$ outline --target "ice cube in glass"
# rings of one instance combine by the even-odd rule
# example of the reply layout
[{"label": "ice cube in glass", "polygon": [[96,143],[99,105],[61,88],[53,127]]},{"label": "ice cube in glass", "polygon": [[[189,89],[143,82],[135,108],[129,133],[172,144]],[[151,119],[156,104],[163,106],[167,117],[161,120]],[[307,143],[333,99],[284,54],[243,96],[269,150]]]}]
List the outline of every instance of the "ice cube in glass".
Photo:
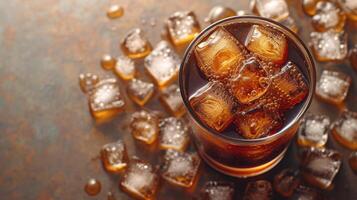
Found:
[{"label": "ice cube in glass", "polygon": [[173,115],[176,117],[180,117],[184,114],[186,110],[184,106],[180,91],[180,89],[177,84],[172,84],[174,85],[169,86],[162,91],[160,96],[160,100],[163,105],[166,109],[168,111]]},{"label": "ice cube in glass", "polygon": [[99,77],[97,75],[90,73],[81,73],[79,76],[79,84],[81,89],[83,93],[87,93],[92,90],[99,81]]},{"label": "ice cube in glass", "polygon": [[191,96],[190,95],[189,101],[192,107],[196,114],[201,120],[205,124],[209,127],[216,131],[220,132],[224,130],[232,121],[234,116],[235,104],[234,100],[221,83],[217,82],[209,82],[197,91]]},{"label": "ice cube in glass", "polygon": [[258,181],[253,181],[248,183],[245,189],[243,200],[258,200],[256,199],[263,200],[268,200],[272,199],[273,190],[270,182],[266,180],[256,180]]},{"label": "ice cube in glass", "polygon": [[291,168],[286,168],[279,172],[274,178],[273,184],[275,191],[277,191],[281,196],[286,197],[291,197],[294,192],[294,191],[300,183],[299,172],[298,170],[290,169]]},{"label": "ice cube in glass", "polygon": [[350,76],[340,72],[327,70],[324,70],[316,86],[316,95],[321,99],[329,103],[336,104],[341,104],[345,99],[348,93],[349,88],[351,83],[351,79]]},{"label": "ice cube in glass", "polygon": [[338,119],[333,123],[332,134],[337,141],[344,146],[353,150],[357,150],[357,114],[356,112],[348,111],[344,111]]},{"label": "ice cube in glass", "polygon": [[131,120],[130,124],[131,132],[134,138],[147,144],[152,144],[157,139],[159,132],[159,119],[157,115],[149,111],[142,110],[140,111],[134,112],[131,116]]},{"label": "ice cube in glass", "polygon": [[330,121],[329,117],[325,115],[309,114],[304,117],[305,118],[301,121],[298,133],[297,141],[300,146],[321,147],[323,147],[326,143],[328,139],[328,134],[330,125]]},{"label": "ice cube in glass", "polygon": [[115,74],[124,80],[129,80],[134,78],[136,70],[135,63],[129,58],[125,56],[119,56],[117,59],[116,66],[115,64],[114,70]]},{"label": "ice cube in glass", "polygon": [[201,190],[201,200],[233,200],[234,196],[234,187],[233,183],[220,181],[210,181],[206,183],[205,184]]},{"label": "ice cube in glass", "polygon": [[136,103],[141,106],[145,105],[150,99],[153,96],[155,88],[153,83],[144,81],[139,79],[133,79],[128,83],[127,88],[127,93],[130,98]]},{"label": "ice cube in glass", "polygon": [[114,173],[120,172],[125,168],[127,167],[128,163],[127,151],[124,142],[120,140],[117,141],[112,143],[105,144],[102,148],[100,154],[101,152],[101,157],[102,163],[106,171]]},{"label": "ice cube in glass", "polygon": [[166,86],[176,79],[178,72],[180,64],[180,60],[178,56],[169,45],[166,41],[160,41],[150,55],[146,57],[144,62],[145,66],[146,69],[150,76],[152,77],[159,87],[163,87]]},{"label": "ice cube in glass", "polygon": [[260,16],[272,19],[278,21],[279,21],[288,17],[289,15],[289,11],[288,6],[285,0],[256,0],[256,8]]},{"label": "ice cube in glass", "polygon": [[346,19],[346,15],[338,6],[338,5],[332,2],[326,1],[318,1],[316,5],[316,13],[312,18],[312,23],[314,27],[317,31],[322,32],[332,29],[338,32],[340,32],[344,27]]},{"label": "ice cube in glass", "polygon": [[137,28],[130,30],[124,38],[124,39],[121,44],[122,51],[130,58],[142,58],[146,56],[151,52],[152,48],[150,43],[141,29]]},{"label": "ice cube in glass", "polygon": [[160,128],[160,148],[165,149],[174,149],[180,151],[184,151],[186,148],[189,142],[189,128],[185,122],[183,120],[172,117],[169,117],[162,120],[161,121],[159,126]]}]

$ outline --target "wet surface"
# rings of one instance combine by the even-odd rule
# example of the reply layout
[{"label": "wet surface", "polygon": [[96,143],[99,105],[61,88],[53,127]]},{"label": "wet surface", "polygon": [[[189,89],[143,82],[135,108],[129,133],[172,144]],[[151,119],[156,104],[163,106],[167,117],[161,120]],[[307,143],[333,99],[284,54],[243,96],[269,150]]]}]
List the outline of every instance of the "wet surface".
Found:
[{"label": "wet surface", "polygon": [[[78,75],[83,72],[92,72],[102,76],[111,74],[100,67],[101,55],[108,53],[114,56],[120,55],[119,43],[130,29],[140,27],[145,31],[151,43],[155,45],[160,39],[160,34],[163,29],[163,20],[177,10],[194,10],[203,28],[208,24],[203,22],[209,11],[215,5],[229,6],[237,10],[248,9],[248,1],[229,0],[222,3],[214,0],[208,1],[156,1],[152,0],[144,1],[135,0],[114,2],[124,7],[125,13],[120,19],[110,20],[105,14],[112,1],[94,0],[59,1],[51,0],[24,1],[13,0],[0,2],[0,160],[0,199],[86,199],[91,198],[84,192],[83,187],[89,178],[94,177],[101,182],[102,190],[96,199],[105,199],[111,190],[117,199],[131,199],[118,189],[119,175],[112,175],[105,172],[98,157],[102,145],[122,138],[127,144],[129,156],[135,155],[145,158],[153,164],[157,163],[157,154],[145,146],[134,141],[126,126],[125,114],[119,116],[109,123],[97,125],[88,112],[87,100],[78,87]],[[247,180],[234,179],[218,173],[206,165],[202,166],[203,172],[195,190],[186,190],[163,183],[158,193],[158,199],[186,199],[193,195],[199,194],[200,187],[208,180],[222,180],[236,182],[236,196],[241,198],[247,181],[265,178],[272,180],[274,174],[284,168],[298,165],[296,142],[294,140],[284,159],[276,168],[264,175]],[[342,156],[341,170],[335,177],[333,190],[325,193],[330,199],[357,199],[357,192],[355,188],[357,177],[348,164],[348,156],[351,151],[341,146],[329,135],[327,146],[340,152]],[[333,69],[350,75],[353,81],[346,100],[346,107],[353,111],[357,111],[357,74],[350,66],[348,61],[337,63],[318,63],[318,78],[323,69]],[[288,0],[290,12],[300,29],[299,35],[308,43],[309,34],[313,29],[310,23],[312,19],[303,13],[299,0]],[[336,119],[340,110],[336,107],[314,99],[309,112],[329,115],[332,121]],[[349,35],[349,47],[357,42],[356,23],[346,22]],[[158,102],[158,94],[145,107],[153,109],[164,109]],[[142,19],[155,19],[156,26],[141,23]],[[138,108],[126,97],[127,102],[131,104],[126,112],[131,112]],[[144,64],[140,60],[136,65],[142,69]]]}]

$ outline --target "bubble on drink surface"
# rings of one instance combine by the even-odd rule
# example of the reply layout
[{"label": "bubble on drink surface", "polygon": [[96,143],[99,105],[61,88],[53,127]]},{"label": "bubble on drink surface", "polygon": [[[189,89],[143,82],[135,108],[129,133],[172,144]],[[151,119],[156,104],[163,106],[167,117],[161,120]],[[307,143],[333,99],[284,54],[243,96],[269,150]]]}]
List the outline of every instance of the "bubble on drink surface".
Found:
[{"label": "bubble on drink surface", "polygon": [[341,104],[345,99],[347,95],[351,82],[351,77],[343,73],[335,71],[324,70],[316,86],[316,95],[321,99],[327,102],[335,104]]},{"label": "bubble on drink surface", "polygon": [[302,175],[305,181],[312,185],[313,185],[322,189],[329,189],[332,185],[332,183],[341,166],[341,155],[337,151],[329,149],[311,148],[305,150],[302,155],[302,160],[301,164],[302,168]]},{"label": "bubble on drink surface", "polygon": [[87,182],[84,188],[85,192],[90,196],[95,196],[99,194],[101,190],[101,185],[100,181],[96,180],[98,179],[90,178]]},{"label": "bubble on drink surface", "polygon": [[168,31],[169,36],[174,45],[177,46],[189,43],[191,41],[197,36],[201,29],[198,21],[194,12],[190,11],[184,11],[180,12],[176,12],[171,15],[166,22],[166,26]]},{"label": "bubble on drink surface", "polygon": [[282,127],[283,121],[279,113],[256,108],[258,109],[250,110],[252,111],[238,113],[235,119],[234,123],[237,129],[237,132],[245,138],[250,139],[254,139],[264,137],[273,134]]},{"label": "bubble on drink surface", "polygon": [[127,88],[127,93],[130,98],[136,103],[141,106],[145,105],[150,99],[153,96],[155,88],[153,83],[144,81],[139,79],[133,79],[128,83]]},{"label": "bubble on drink surface", "polygon": [[284,197],[288,197],[292,196],[293,193],[300,183],[299,172],[298,170],[290,169],[291,168],[286,168],[279,172],[274,178],[273,184],[275,191],[277,191],[280,195]]},{"label": "bubble on drink surface", "polygon": [[111,19],[114,19],[122,17],[124,13],[124,8],[121,6],[117,4],[112,4],[114,5],[111,5],[107,11],[107,17]]},{"label": "bubble on drink surface", "polygon": [[237,74],[235,74],[230,78],[229,83],[230,89],[232,94],[236,97],[239,102],[244,104],[249,103],[259,98],[266,93],[271,83],[270,77],[268,73],[261,64],[256,57],[252,57],[244,61],[240,69]]},{"label": "bubble on drink surface", "polygon": [[282,64],[286,62],[288,51],[288,45],[287,40],[285,35],[280,32],[269,27],[257,25],[253,25],[250,30],[246,38],[245,45],[248,49],[250,51],[256,54],[260,58],[265,61],[274,63],[278,64]]},{"label": "bubble on drink surface", "polygon": [[177,117],[181,117],[184,113],[185,115],[186,110],[184,106],[180,91],[180,89],[177,84],[172,84],[174,85],[169,86],[163,90],[160,96],[160,100],[166,109],[173,115]]},{"label": "bubble on drink surface", "polygon": [[210,23],[211,24],[215,22],[232,16],[236,16],[236,12],[231,8],[223,6],[215,6],[210,10],[208,15],[205,20],[205,21]]},{"label": "bubble on drink surface", "polygon": [[159,179],[158,175],[155,173],[155,169],[148,163],[137,158],[130,159],[130,164],[123,177],[120,183],[121,190],[127,193],[133,197],[141,199],[154,199],[158,189]]},{"label": "bubble on drink surface", "polygon": [[230,95],[222,84],[218,82],[209,82],[190,96],[189,100],[192,107],[196,114],[201,120],[204,123],[209,127],[219,132],[221,132],[232,122],[236,106],[233,97]]},{"label": "bubble on drink surface", "polygon": [[338,6],[338,5],[332,2],[326,1],[318,1],[316,5],[316,13],[312,18],[312,23],[315,29],[321,32],[328,31],[326,30],[332,29],[338,32],[343,30],[345,23],[346,19],[346,15]]},{"label": "bubble on drink surface", "polygon": [[288,17],[289,15],[289,11],[288,6],[285,0],[256,0],[256,4],[255,6],[260,16],[272,19],[278,21],[279,21]]},{"label": "bubble on drink surface", "polygon": [[100,81],[98,76],[94,74],[90,73],[81,73],[79,76],[79,84],[81,89],[83,93],[87,93],[94,89],[95,85]]},{"label": "bubble on drink surface", "polygon": [[166,41],[160,41],[156,46],[149,56],[146,57],[144,62],[145,66],[146,69],[151,76],[160,87],[166,86],[167,85],[174,81],[178,74],[180,64],[180,60],[178,56]]},{"label": "bubble on drink surface", "polygon": [[189,142],[189,128],[186,123],[182,120],[173,117],[169,117],[162,120],[161,121],[159,127],[160,125],[160,147],[163,149],[174,149],[180,151],[184,151],[186,148]]},{"label": "bubble on drink surface", "polygon": [[164,156],[163,163],[161,166],[161,174],[163,178],[170,183],[178,186],[185,187],[192,187],[198,175],[199,166],[201,161],[197,153],[190,153],[178,151],[170,149],[166,151]]},{"label": "bubble on drink surface", "polygon": [[336,32],[332,30],[328,30],[330,31],[322,32],[323,33],[316,32],[312,32],[310,35],[311,39],[311,43],[313,50],[316,59],[323,62],[330,61],[336,61],[345,59],[347,55],[347,35],[343,32]]},{"label": "bubble on drink surface", "polygon": [[354,172],[355,173],[357,173],[357,153],[355,150],[353,153],[352,151],[350,155],[349,156],[348,161],[351,168]]},{"label": "bubble on drink surface", "polygon": [[200,196],[202,200],[233,200],[234,194],[234,184],[229,182],[217,181],[209,181],[208,183],[207,181],[201,190],[201,194]]},{"label": "bubble on drink surface", "polygon": [[132,59],[129,58],[121,55],[122,56],[117,57],[117,61],[115,67],[114,66],[114,71],[116,74],[117,75],[124,80],[129,80],[134,78],[136,70],[135,64]]},{"label": "bubble on drink surface", "polygon": [[105,169],[109,172],[115,173],[120,172],[127,166],[128,162],[127,157],[127,153],[125,145],[123,141],[119,140],[117,142],[105,144],[102,148],[100,154],[101,152],[101,157],[102,163]]},{"label": "bubble on drink surface", "polygon": [[152,144],[157,139],[159,132],[159,120],[158,116],[153,113],[149,111],[142,110],[140,111],[134,112],[131,116],[130,126],[131,130],[131,132],[134,138],[147,144]]},{"label": "bubble on drink surface", "polygon": [[112,70],[116,64],[117,60],[116,62],[116,59],[109,54],[104,54],[101,59],[100,62],[102,68],[106,70]]},{"label": "bubble on drink surface", "polygon": [[329,117],[324,115],[308,114],[308,115],[304,117],[300,124],[297,140],[299,145],[302,146],[319,147],[323,147],[326,143],[328,138],[328,134],[330,125],[330,121]]},{"label": "bubble on drink surface", "polygon": [[207,37],[196,46],[194,51],[197,61],[198,66],[203,74],[209,79],[222,79],[226,78],[235,70],[239,67],[240,62],[242,62],[246,53],[244,49],[237,39],[226,30],[222,27],[219,26]]},{"label": "bubble on drink surface", "polygon": [[258,199],[263,200],[268,200],[272,199],[272,192],[273,194],[272,186],[270,182],[266,180],[256,180],[258,181],[249,182],[246,187],[243,198],[243,200],[254,200]]},{"label": "bubble on drink surface", "polygon": [[137,28],[130,30],[124,38],[124,39],[121,44],[122,49],[125,54],[130,58],[142,58],[146,56],[150,53],[152,48],[150,43],[141,29]]},{"label": "bubble on drink surface", "polygon": [[117,80],[113,78],[109,78],[102,80],[96,84],[94,89],[91,91],[88,101],[89,99],[89,104],[90,110],[92,114],[95,118],[102,119],[104,119],[109,118],[122,111],[124,108],[125,103],[122,97],[122,95],[119,88]]},{"label": "bubble on drink surface", "polygon": [[344,146],[353,150],[357,150],[357,113],[349,111],[345,110],[338,119],[334,122],[332,130],[332,134],[336,140]]}]

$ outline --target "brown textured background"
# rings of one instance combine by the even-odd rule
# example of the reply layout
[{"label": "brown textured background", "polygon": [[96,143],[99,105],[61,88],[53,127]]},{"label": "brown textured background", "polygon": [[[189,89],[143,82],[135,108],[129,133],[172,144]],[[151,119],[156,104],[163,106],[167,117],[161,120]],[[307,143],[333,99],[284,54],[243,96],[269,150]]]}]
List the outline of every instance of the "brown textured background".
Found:
[{"label": "brown textured background", "polygon": [[[218,4],[229,6],[235,9],[248,9],[248,0],[227,0],[223,1],[209,0],[172,0],[168,1],[146,0],[109,1],[105,0],[34,0],[30,1],[18,0],[0,1],[0,199],[105,199],[107,191],[113,191],[118,199],[130,199],[118,190],[118,176],[108,174],[103,170],[97,157],[100,148],[103,144],[123,138],[129,148],[129,154],[149,159],[155,165],[158,154],[152,154],[143,146],[133,141],[125,126],[125,115],[116,118],[111,123],[96,125],[88,112],[86,97],[81,92],[78,85],[78,73],[83,72],[93,72],[102,75],[112,74],[99,68],[99,59],[103,53],[120,54],[118,44],[128,30],[135,27],[142,27],[154,45],[159,41],[164,19],[177,10],[194,10],[203,27],[207,25],[203,21],[211,7]],[[328,146],[338,150],[344,155],[342,168],[335,180],[335,189],[325,194],[331,199],[357,199],[357,177],[348,166],[347,157],[350,151],[342,147],[330,137]],[[348,73],[353,77],[354,81],[347,99],[347,107],[357,112],[357,75],[346,63],[318,64],[318,76],[323,68],[334,69]],[[299,34],[306,42],[311,29],[310,20],[302,11],[299,0],[288,0],[291,12],[301,30]],[[241,196],[245,182],[223,176],[204,164],[199,186],[206,180],[228,180],[237,182],[237,196]],[[158,196],[161,199],[188,199],[191,192],[198,194],[199,187],[190,192],[163,184]],[[272,171],[257,178],[271,178],[277,171],[287,166],[297,166],[295,141],[284,160]],[[95,177],[102,182],[102,192],[96,197],[88,197],[83,190],[84,183],[91,177]],[[329,114],[333,120],[339,111],[334,107],[314,100],[310,112]],[[111,3],[117,3],[125,7],[125,16],[116,20],[109,20],[106,16],[106,11]],[[357,23],[348,25],[350,45],[357,42]],[[142,19],[149,19],[156,18],[156,26],[142,25]],[[161,109],[156,97],[146,107]],[[135,110],[135,106],[130,106],[129,110]],[[140,68],[142,63],[138,62]]]}]

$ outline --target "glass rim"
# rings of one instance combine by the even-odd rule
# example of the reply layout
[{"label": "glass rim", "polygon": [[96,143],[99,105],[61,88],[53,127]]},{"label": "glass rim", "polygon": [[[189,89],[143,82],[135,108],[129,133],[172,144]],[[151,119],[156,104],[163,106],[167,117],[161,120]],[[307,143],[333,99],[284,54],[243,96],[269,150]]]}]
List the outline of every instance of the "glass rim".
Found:
[{"label": "glass rim", "polygon": [[[300,120],[311,104],[315,89],[316,83],[316,69],[315,65],[314,60],[311,53],[307,47],[301,39],[297,35],[289,29],[278,22],[270,19],[258,16],[253,16],[247,15],[245,16],[235,16],[223,19],[212,24],[203,29],[195,38],[189,45],[186,49],[180,66],[179,75],[179,84],[181,96],[183,100],[184,104],[190,115],[198,126],[214,137],[225,140],[228,142],[254,143],[267,141],[272,140],[282,135]],[[188,59],[192,52],[192,48],[203,38],[207,36],[214,28],[220,25],[226,25],[232,23],[238,23],[240,22],[250,23],[254,24],[269,25],[273,27],[287,35],[297,46],[305,58],[308,78],[309,90],[308,94],[304,103],[298,113],[294,115],[293,119],[281,129],[277,132],[271,135],[265,137],[253,139],[239,138],[235,138],[221,134],[214,130],[210,129],[199,119],[197,115],[194,111],[189,103],[188,98],[186,94],[186,89],[184,85],[185,80],[184,80],[183,76]]]}]

